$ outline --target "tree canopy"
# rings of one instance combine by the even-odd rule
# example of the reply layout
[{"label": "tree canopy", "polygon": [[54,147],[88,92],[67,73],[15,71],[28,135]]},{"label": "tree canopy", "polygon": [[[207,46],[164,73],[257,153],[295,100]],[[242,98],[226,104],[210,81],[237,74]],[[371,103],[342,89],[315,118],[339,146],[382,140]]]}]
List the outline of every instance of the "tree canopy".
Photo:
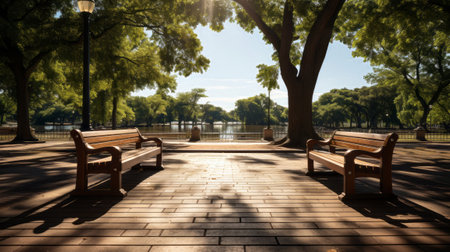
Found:
[{"label": "tree canopy", "polygon": [[450,72],[449,68],[450,38],[450,24],[449,5],[443,1],[415,0],[391,1],[370,1],[355,0],[348,1],[343,10],[343,15],[352,17],[341,21],[339,39],[356,49],[352,55],[364,58],[375,67],[375,71],[367,77],[371,83],[399,86],[399,96],[397,100],[402,118],[406,120],[408,108],[412,106],[421,111],[419,124],[425,127],[430,108],[437,103],[447,103],[440,100],[450,92]]},{"label": "tree canopy", "polygon": [[[66,77],[75,77],[78,83],[67,81],[74,86],[81,82],[80,68],[81,64],[81,20],[72,0],[55,1],[43,0],[28,1],[22,0],[5,0],[0,3],[0,27],[2,31],[0,39],[0,75],[5,77],[0,88],[11,90],[17,103],[17,118],[18,127],[16,141],[30,141],[37,140],[32,134],[30,128],[30,90],[35,84],[35,78],[41,78],[42,72],[49,78],[58,62],[66,62],[72,72]],[[170,0],[144,1],[124,1],[120,0],[106,1],[98,0],[91,18],[93,72],[102,70],[101,63],[117,65],[119,58],[125,60],[129,52],[137,49],[136,42],[142,39],[143,31],[146,31],[148,39],[153,48],[158,48],[155,55],[159,59],[154,62],[147,62],[147,65],[159,65],[163,73],[177,72],[185,76],[195,72],[203,72],[210,62],[201,53],[201,44],[192,29],[197,25],[210,23],[213,28],[220,29],[224,16],[220,15],[209,16],[201,2]],[[207,7],[220,10],[213,13],[226,13],[230,12],[219,3]],[[96,83],[108,83],[107,78],[112,79],[111,73],[104,72],[100,76],[104,78]],[[115,92],[121,89],[116,85]],[[146,79],[149,83],[156,80]],[[144,43],[138,46],[151,45]]]}]

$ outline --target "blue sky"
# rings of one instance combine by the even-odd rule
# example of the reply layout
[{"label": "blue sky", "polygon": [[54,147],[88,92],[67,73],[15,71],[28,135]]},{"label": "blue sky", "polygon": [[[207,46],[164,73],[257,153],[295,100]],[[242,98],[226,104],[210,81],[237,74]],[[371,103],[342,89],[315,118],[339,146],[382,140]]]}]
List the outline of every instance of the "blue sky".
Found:
[{"label": "blue sky", "polygon": [[[271,56],[273,52],[272,46],[265,44],[260,33],[256,29],[253,35],[244,31],[236,24],[232,23],[225,23],[225,29],[218,33],[212,31],[207,27],[198,27],[196,31],[203,46],[203,55],[210,59],[210,66],[207,71],[202,74],[195,73],[186,78],[181,76],[177,78],[178,86],[175,93],[189,91],[194,88],[205,88],[207,97],[201,99],[200,103],[208,102],[213,105],[219,106],[228,111],[234,109],[234,104],[236,100],[253,96],[262,93],[268,93],[256,82],[257,64],[263,64],[272,65]],[[348,47],[338,42],[334,42],[330,45],[316,85],[314,96],[314,101],[323,93],[335,88],[355,88],[368,85],[362,77],[373,70],[368,63],[359,58],[353,58]],[[287,107],[287,93],[285,85],[280,77],[279,82],[280,90],[272,90],[271,97],[277,103]],[[153,94],[154,90],[141,90],[131,95],[147,96]]]}]

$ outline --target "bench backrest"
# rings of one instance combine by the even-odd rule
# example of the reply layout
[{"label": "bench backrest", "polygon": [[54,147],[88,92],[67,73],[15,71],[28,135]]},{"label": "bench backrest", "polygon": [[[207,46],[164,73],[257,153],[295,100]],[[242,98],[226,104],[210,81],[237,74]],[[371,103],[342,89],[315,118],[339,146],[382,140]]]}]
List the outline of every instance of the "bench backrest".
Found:
[{"label": "bench backrest", "polygon": [[80,144],[84,145],[87,144],[95,148],[98,148],[110,146],[119,146],[132,143],[137,143],[141,142],[141,136],[139,130],[135,128],[136,129],[114,130],[88,131],[81,132],[78,128],[71,131],[71,135],[77,145]]},{"label": "bench backrest", "polygon": [[395,133],[382,134],[366,133],[355,132],[335,131],[331,138],[331,145],[337,147],[343,147],[349,149],[355,149],[369,151],[375,151],[380,148],[393,150],[393,149],[398,138],[398,135]]}]

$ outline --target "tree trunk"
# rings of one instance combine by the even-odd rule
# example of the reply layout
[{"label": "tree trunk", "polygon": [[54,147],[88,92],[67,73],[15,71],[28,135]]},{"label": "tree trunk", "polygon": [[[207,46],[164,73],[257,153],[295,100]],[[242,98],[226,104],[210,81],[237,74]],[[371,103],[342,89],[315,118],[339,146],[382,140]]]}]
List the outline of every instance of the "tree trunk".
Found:
[{"label": "tree trunk", "polygon": [[427,124],[427,119],[430,112],[430,110],[429,105],[425,105],[427,106],[423,106],[423,113],[420,119],[420,126],[421,126],[426,129],[428,129]]},{"label": "tree trunk", "polygon": [[16,136],[13,141],[14,142],[35,141],[39,141],[33,134],[31,130],[30,124],[29,113],[29,96],[28,81],[24,74],[22,74],[19,72],[14,72],[17,89],[16,97],[17,101],[17,113],[16,111],[17,119],[17,129]]},{"label": "tree trunk", "polygon": [[267,122],[267,128],[270,129],[270,107],[271,103],[270,96],[270,90],[269,88],[268,95],[268,107]]},{"label": "tree trunk", "polygon": [[116,129],[117,127],[117,109],[118,103],[118,99],[114,94],[113,98],[113,102],[112,100],[113,104],[111,105],[113,105],[112,112],[112,129]]},{"label": "tree trunk", "polygon": [[299,85],[302,83],[295,83],[298,85],[289,85],[290,87],[288,90],[288,101],[289,109],[288,114],[289,118],[288,127],[288,133],[286,141],[282,144],[285,146],[300,147],[305,147],[307,139],[318,139],[320,138],[315,131],[313,127],[312,120],[312,90],[309,88],[302,88],[309,85]]}]

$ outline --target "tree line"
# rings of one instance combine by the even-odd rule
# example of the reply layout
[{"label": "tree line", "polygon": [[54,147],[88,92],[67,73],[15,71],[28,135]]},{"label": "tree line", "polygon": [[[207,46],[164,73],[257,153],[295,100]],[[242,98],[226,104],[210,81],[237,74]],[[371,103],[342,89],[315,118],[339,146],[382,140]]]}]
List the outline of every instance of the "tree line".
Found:
[{"label": "tree line", "polygon": [[[394,85],[380,85],[350,89],[334,89],[321,95],[318,100],[313,103],[313,119],[314,125],[332,128],[346,127],[369,128],[373,129],[378,127],[389,128],[413,128],[419,125],[424,112],[419,102],[411,97],[408,98],[406,94],[401,92],[398,86]],[[449,95],[441,97],[430,109],[428,121],[426,122],[427,126],[442,127],[450,132],[450,117],[449,112],[450,110]]]},{"label": "tree line", "polygon": [[[180,92],[173,96],[161,90],[147,97],[137,96],[128,96],[118,102],[116,112],[116,125],[113,125],[113,97],[109,96],[107,92],[101,91],[93,100],[92,117],[93,127],[110,127],[151,126],[155,124],[165,124],[176,121],[180,124],[190,122],[195,123],[234,122],[238,121],[250,125],[267,125],[267,114],[269,106],[268,97],[262,94],[236,101],[234,110],[227,112],[222,108],[208,103],[204,104],[199,103],[200,98],[205,97],[206,89],[196,88],[186,92]],[[67,89],[60,94],[50,97],[34,105],[30,111],[32,125],[43,125],[47,123],[52,123],[56,125],[69,124],[78,124],[81,119],[81,106],[79,99],[72,99],[78,95],[74,90],[71,94]],[[12,98],[1,92],[0,97],[0,125],[9,120],[15,121],[16,109]],[[275,124],[282,124],[287,123],[287,108],[270,101],[270,123]]]}]

